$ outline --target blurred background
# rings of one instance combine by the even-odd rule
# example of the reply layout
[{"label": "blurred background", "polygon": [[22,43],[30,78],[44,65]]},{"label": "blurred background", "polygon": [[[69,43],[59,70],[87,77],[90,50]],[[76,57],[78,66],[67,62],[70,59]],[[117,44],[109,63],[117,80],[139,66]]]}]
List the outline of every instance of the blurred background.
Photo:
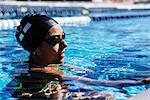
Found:
[{"label": "blurred background", "polygon": [[91,2],[101,2],[114,3],[150,3],[150,0],[0,0],[1,1],[78,1]]}]

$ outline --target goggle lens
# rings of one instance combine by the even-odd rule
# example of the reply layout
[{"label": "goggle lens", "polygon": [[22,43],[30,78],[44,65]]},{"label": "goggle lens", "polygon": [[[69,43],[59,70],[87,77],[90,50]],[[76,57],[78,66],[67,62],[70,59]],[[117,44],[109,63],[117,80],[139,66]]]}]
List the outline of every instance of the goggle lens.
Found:
[{"label": "goggle lens", "polygon": [[61,42],[63,38],[64,40],[65,38],[65,34],[61,36],[63,37],[61,39],[60,35],[57,35],[51,36],[47,39],[46,40],[47,43],[52,46],[56,45],[56,44]]}]

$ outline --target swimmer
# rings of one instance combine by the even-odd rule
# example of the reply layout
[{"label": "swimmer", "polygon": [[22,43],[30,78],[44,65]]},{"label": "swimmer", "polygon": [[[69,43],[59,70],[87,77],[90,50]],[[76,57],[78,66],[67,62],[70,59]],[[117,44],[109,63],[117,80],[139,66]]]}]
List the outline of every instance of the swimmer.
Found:
[{"label": "swimmer", "polygon": [[[108,86],[126,86],[139,84],[143,84],[144,80],[143,82],[139,81],[129,81],[131,80],[123,81],[104,81],[96,80],[80,76],[71,75],[66,73],[63,73],[60,69],[62,64],[63,65],[64,64],[64,60],[65,54],[64,56],[65,49],[67,46],[67,44],[65,40],[65,33],[63,29],[56,20],[53,19],[45,15],[42,15],[34,13],[35,14],[30,14],[23,17],[21,21],[19,26],[17,27],[16,36],[17,41],[24,49],[30,53],[29,58],[29,72],[28,76],[24,77],[25,76],[17,76],[16,79],[20,81],[18,82],[22,82],[21,85],[22,87],[18,90],[13,93],[13,95],[20,98],[21,97],[49,97],[54,94],[58,94],[60,90],[67,90],[68,87],[64,84],[65,81],[74,80],[88,83],[88,84]],[[70,67],[66,65],[65,65],[63,66]]]}]

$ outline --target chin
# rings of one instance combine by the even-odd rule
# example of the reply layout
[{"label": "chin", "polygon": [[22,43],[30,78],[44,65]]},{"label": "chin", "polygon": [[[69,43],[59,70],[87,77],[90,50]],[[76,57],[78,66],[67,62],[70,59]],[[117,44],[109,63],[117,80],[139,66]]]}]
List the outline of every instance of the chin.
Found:
[{"label": "chin", "polygon": [[64,58],[60,59],[62,60],[59,60],[60,63],[64,63]]}]

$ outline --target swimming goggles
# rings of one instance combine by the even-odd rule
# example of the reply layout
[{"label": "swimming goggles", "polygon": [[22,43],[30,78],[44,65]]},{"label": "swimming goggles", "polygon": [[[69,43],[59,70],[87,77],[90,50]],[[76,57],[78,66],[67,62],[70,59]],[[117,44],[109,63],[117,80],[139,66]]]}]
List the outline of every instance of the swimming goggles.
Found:
[{"label": "swimming goggles", "polygon": [[64,32],[61,39],[60,35],[59,35],[50,36],[46,39],[45,40],[49,45],[54,46],[58,43],[60,43],[64,38],[65,40],[65,34]]}]

